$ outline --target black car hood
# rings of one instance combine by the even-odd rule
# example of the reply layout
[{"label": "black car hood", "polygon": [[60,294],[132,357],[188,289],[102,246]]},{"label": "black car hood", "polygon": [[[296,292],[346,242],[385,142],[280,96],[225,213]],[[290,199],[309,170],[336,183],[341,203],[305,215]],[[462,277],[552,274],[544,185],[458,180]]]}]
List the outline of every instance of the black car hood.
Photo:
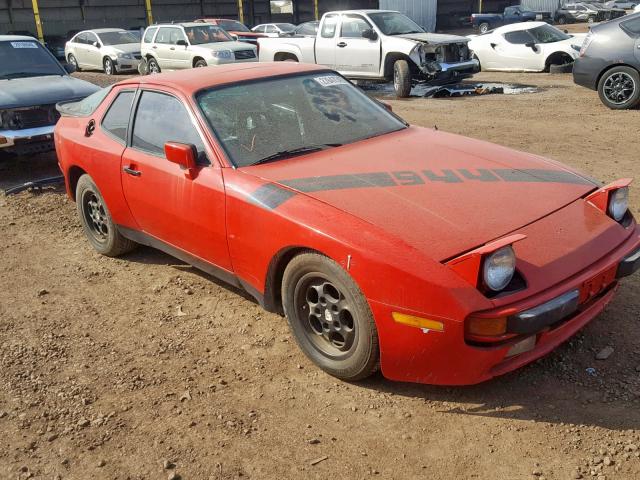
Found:
[{"label": "black car hood", "polygon": [[63,76],[45,76],[0,80],[0,109],[54,104],[58,102],[84,98],[100,89],[97,85],[65,75]]}]

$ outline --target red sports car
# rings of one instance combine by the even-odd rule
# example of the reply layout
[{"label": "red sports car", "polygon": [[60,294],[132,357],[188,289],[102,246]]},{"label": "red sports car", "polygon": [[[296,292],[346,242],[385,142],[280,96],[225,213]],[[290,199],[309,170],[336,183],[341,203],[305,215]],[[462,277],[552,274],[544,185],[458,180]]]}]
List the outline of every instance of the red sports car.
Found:
[{"label": "red sports car", "polygon": [[628,179],[604,186],[556,162],[465,137],[411,126],[334,72],[321,66],[281,63],[219,66],[214,76],[205,68],[125,80],[80,102],[60,105],[61,116],[54,137],[69,196],[74,199],[88,240],[100,254],[120,256],[140,244],[156,247],[249,292],[268,311],[284,313],[301,350],[321,369],[344,380],[359,380],[380,369],[388,379],[436,384],[473,384],[500,375],[545,355],[593,319],[613,297],[619,279],[640,267],[640,230],[628,208]]}]

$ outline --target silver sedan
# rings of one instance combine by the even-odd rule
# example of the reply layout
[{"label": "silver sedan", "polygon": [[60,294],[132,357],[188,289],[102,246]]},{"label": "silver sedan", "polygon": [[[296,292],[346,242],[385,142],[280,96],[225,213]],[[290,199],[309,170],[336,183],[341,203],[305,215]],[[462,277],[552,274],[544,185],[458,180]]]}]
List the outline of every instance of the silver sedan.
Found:
[{"label": "silver sedan", "polygon": [[133,72],[137,71],[140,58],[140,40],[132,33],[122,29],[108,29],[104,28],[79,32],[65,45],[65,58],[78,69],[97,70],[102,70],[109,75],[121,72]]}]

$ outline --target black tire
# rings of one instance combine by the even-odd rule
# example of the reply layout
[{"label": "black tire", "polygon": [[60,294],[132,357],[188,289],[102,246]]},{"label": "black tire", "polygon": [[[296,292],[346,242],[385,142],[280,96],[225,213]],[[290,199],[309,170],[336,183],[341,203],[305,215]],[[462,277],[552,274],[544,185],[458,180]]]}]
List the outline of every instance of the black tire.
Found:
[{"label": "black tire", "polygon": [[89,175],[85,174],[79,178],[76,188],[76,199],[77,209],[84,232],[92,246],[97,252],[106,256],[119,256],[132,250],[136,247],[136,243],[122,236],[113,222],[105,202],[97,187]]},{"label": "black tire", "polygon": [[78,63],[77,60],[73,54],[69,54],[67,59],[68,63],[74,65],[76,71],[80,71],[80,68]]},{"label": "black tire", "polygon": [[139,74],[144,76],[149,74],[147,58],[142,58],[139,63],[138,66],[138,72]]},{"label": "black tire", "polygon": [[152,58],[149,58],[147,62],[148,66],[148,70],[149,74],[152,74],[161,73],[161,70],[159,65],[155,58],[151,57]]},{"label": "black tire", "polygon": [[600,99],[604,105],[611,109],[618,109],[618,110],[634,108],[640,104],[640,75],[638,71],[630,67],[624,66],[618,66],[607,71],[603,74],[598,83],[598,92]]},{"label": "black tire", "polygon": [[482,71],[482,65],[478,56],[474,53],[472,55],[472,59],[473,59],[477,60],[478,64],[478,70],[479,72]]},{"label": "black tire", "polygon": [[346,381],[356,381],[368,377],[377,370],[379,361],[379,343],[375,324],[372,313],[366,300],[359,288],[345,270],[333,260],[316,253],[303,253],[293,258],[286,268],[283,276],[282,295],[285,314],[292,332],[300,348],[313,363],[329,374]]},{"label": "black tire", "polygon": [[112,59],[106,56],[103,60],[103,70],[106,75],[113,75],[116,73],[116,69],[114,63]]},{"label": "black tire", "polygon": [[595,23],[595,17],[591,16],[589,17],[588,18],[587,23],[590,24],[591,24]]},{"label": "black tire", "polygon": [[198,59],[194,64],[194,68],[201,68],[206,67],[208,66],[205,60],[201,59]]},{"label": "black tire", "polygon": [[567,20],[565,16],[563,15],[561,16],[559,16],[557,20],[557,23],[561,25],[565,25],[567,22]]},{"label": "black tire", "polygon": [[482,35],[483,34],[487,32],[490,30],[490,26],[488,22],[483,22],[479,24],[479,31]]},{"label": "black tire", "polygon": [[394,63],[393,72],[393,78],[394,90],[398,98],[404,98],[409,97],[411,90],[411,74],[408,62],[405,60],[398,60]]}]

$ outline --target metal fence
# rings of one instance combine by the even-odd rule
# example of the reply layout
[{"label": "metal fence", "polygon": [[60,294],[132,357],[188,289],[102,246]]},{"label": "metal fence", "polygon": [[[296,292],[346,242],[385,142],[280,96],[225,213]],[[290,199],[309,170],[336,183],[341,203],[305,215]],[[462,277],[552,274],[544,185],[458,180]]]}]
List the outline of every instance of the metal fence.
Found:
[{"label": "metal fence", "polygon": [[381,9],[396,10],[406,15],[412,19],[426,30],[430,32],[435,31],[437,14],[438,0],[379,0],[379,6]]}]

